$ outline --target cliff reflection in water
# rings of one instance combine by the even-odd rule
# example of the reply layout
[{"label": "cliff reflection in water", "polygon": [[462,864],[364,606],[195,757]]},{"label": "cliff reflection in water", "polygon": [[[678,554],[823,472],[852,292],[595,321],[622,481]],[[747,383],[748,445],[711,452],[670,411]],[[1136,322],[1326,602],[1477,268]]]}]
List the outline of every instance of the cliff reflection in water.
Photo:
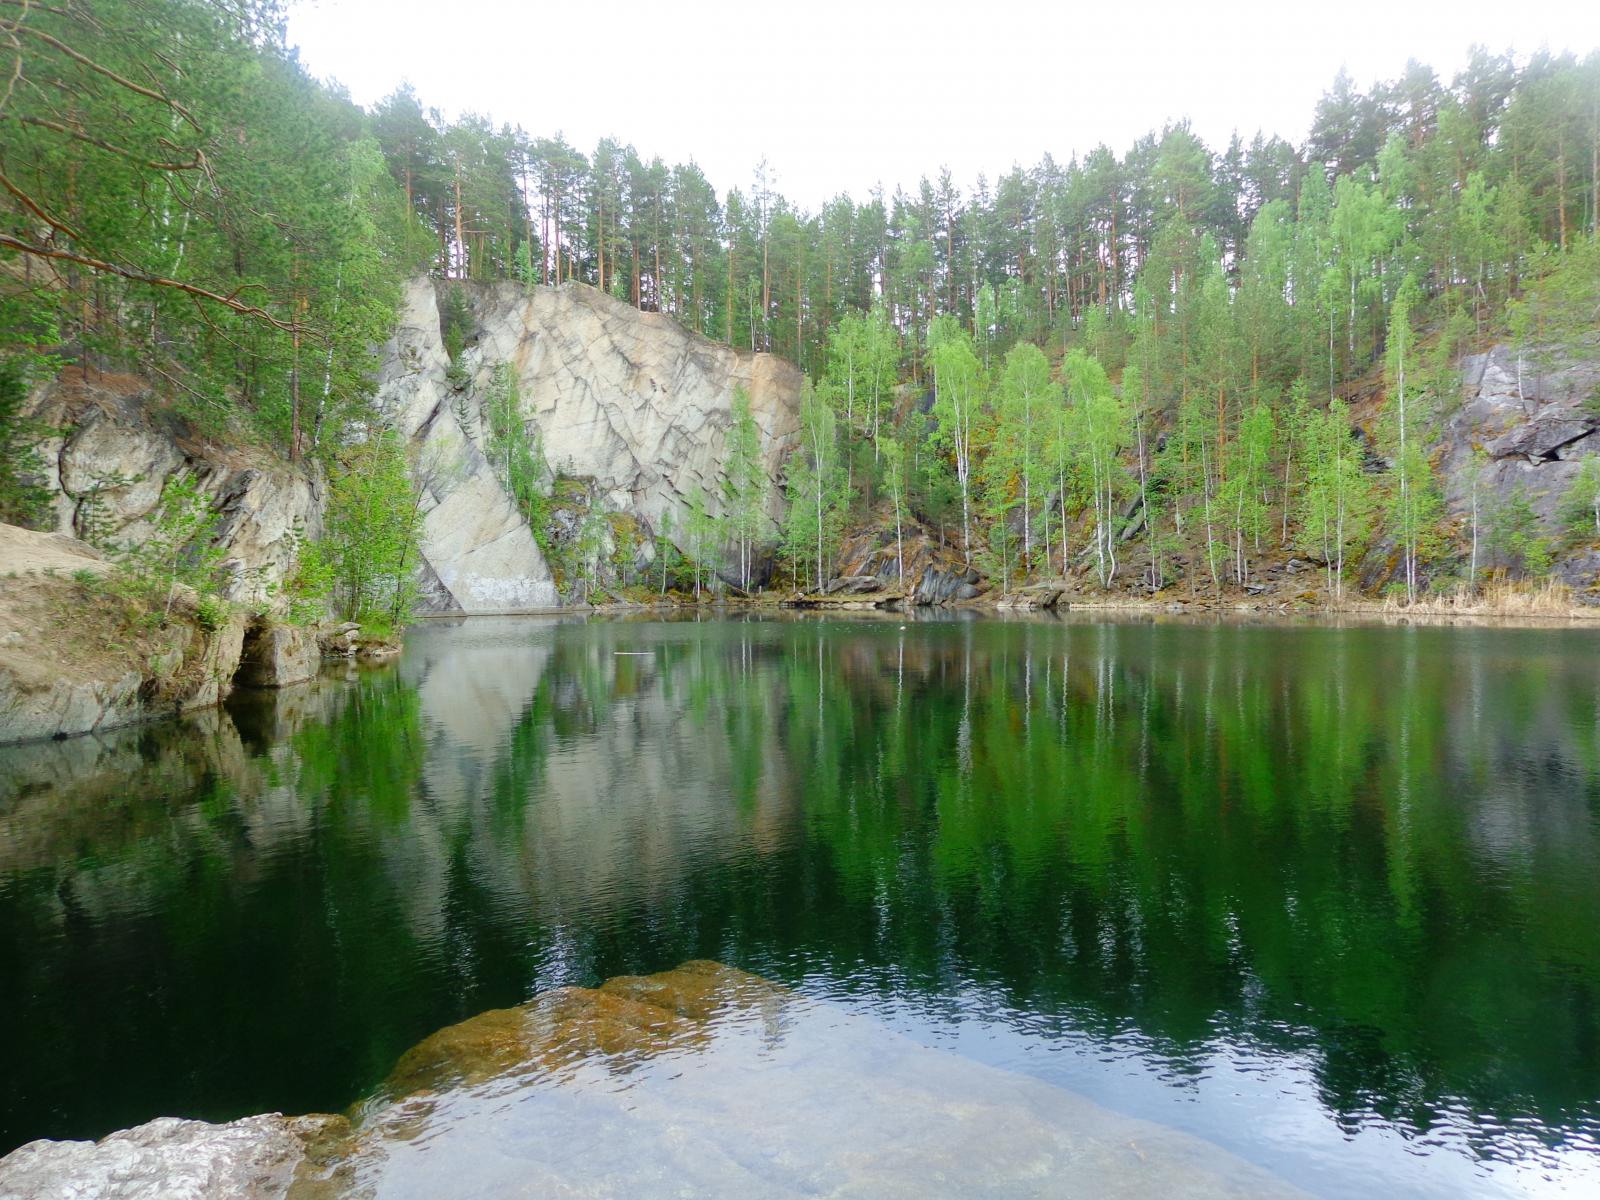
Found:
[{"label": "cliff reflection in water", "polygon": [[[400,664],[171,725],[0,752],[0,1054],[0,1149],[34,1136],[93,1135],[167,1111],[214,1117],[341,1108],[385,1076],[402,1051],[436,1028],[549,988],[710,957],[881,1013],[931,1038],[955,1038],[965,1022],[995,1033],[983,1055],[1094,1092],[1097,1068],[1040,1053],[1058,1044],[1089,1047],[1201,1095],[1218,1062],[1293,1064],[1302,1102],[1343,1130],[1384,1129],[1467,1161],[1591,1147],[1600,1111],[1600,676],[1585,632],[978,622],[548,622],[484,619],[420,630]],[[1282,1167],[1287,1134],[1249,1128],[1248,1098],[1191,1122],[1251,1157]]]}]

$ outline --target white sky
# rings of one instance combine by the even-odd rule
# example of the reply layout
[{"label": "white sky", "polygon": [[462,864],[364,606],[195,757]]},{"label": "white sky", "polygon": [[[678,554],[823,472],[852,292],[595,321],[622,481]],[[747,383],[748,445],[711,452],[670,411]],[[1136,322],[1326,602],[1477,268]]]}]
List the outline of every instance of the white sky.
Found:
[{"label": "white sky", "polygon": [[1236,128],[1248,139],[1258,128],[1301,142],[1317,100],[1343,64],[1361,87],[1399,75],[1410,56],[1429,63],[1447,84],[1476,42],[1525,57],[1542,46],[1584,54],[1600,46],[1600,0],[1251,0],[1230,4],[1150,0],[1084,2],[811,0],[778,6],[741,0],[292,0],[288,36],[313,74],[342,82],[358,102],[369,105],[409,79],[424,103],[452,115],[473,109],[541,136],[559,131],[586,153],[606,134],[670,163],[695,158],[718,190],[748,185],[755,163],[767,157],[781,192],[810,209],[840,190],[861,198],[880,181],[888,194],[947,164],[961,187],[1050,153],[1063,162],[1103,141],[1120,155],[1142,133],[1183,116],[1217,150]]}]

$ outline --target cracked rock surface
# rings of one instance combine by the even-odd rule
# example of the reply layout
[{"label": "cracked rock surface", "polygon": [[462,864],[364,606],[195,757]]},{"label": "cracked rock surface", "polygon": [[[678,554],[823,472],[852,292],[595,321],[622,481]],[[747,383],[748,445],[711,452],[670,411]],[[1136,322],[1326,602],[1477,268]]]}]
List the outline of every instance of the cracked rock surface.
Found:
[{"label": "cracked rock surface", "polygon": [[[691,332],[667,316],[642,312],[583,284],[527,288],[511,282],[485,285],[418,279],[407,287],[398,332],[385,351],[379,398],[416,446],[419,477],[427,491],[424,552],[430,604],[435,610],[474,612],[548,606],[559,600],[549,567],[485,454],[483,401],[501,364],[516,368],[522,417],[554,472],[587,481],[608,512],[631,516],[650,539],[667,513],[681,530],[690,498],[698,488],[711,515],[726,515],[724,460],[736,386],[749,394],[768,480],[767,541],[775,540],[782,512],[781,463],[798,438],[801,373],[773,355],[741,352]],[[473,324],[453,373],[440,324],[440,295],[458,286],[470,302]]]}]

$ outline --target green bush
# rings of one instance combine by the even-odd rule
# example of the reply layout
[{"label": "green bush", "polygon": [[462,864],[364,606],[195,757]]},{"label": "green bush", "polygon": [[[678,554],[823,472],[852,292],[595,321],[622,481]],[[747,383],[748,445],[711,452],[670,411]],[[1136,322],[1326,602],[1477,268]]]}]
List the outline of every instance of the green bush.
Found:
[{"label": "green bush", "polygon": [[323,539],[303,557],[309,574],[307,597],[326,584],[342,617],[370,627],[381,621],[392,630],[411,616],[418,596],[414,580],[422,521],[420,490],[413,482],[401,439],[393,430],[374,430],[344,455],[330,481]]},{"label": "green bush", "polygon": [[217,516],[211,500],[192,477],[176,475],[168,478],[153,516],[153,529],[142,541],[118,546],[112,554],[118,574],[162,604],[162,617],[169,615],[180,586],[190,587],[202,598],[216,595],[218,588],[218,569],[226,551],[212,542]]},{"label": "green bush", "polygon": [[486,452],[503,485],[521,511],[543,552],[549,556],[549,499],[545,490],[550,484],[551,473],[536,429],[531,431],[521,412],[519,381],[514,367],[503,363],[496,366],[483,402],[486,431]]},{"label": "green bush", "polygon": [[213,594],[202,594],[197,601],[195,617],[197,624],[203,629],[209,632],[215,632],[226,625],[232,614],[232,606],[220,596]]}]

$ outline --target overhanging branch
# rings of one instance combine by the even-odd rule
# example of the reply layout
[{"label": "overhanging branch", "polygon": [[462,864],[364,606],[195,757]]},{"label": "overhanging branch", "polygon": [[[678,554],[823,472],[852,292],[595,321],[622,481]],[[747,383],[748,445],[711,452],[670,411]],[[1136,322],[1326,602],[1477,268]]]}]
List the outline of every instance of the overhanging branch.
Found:
[{"label": "overhanging branch", "polygon": [[7,248],[35,257],[74,263],[136,282],[177,291],[195,298],[210,301],[248,318],[259,321],[283,332],[308,336],[317,341],[327,341],[325,335],[296,321],[284,321],[262,308],[237,299],[236,295],[227,295],[209,290],[187,282],[163,277],[61,248],[34,244],[7,233],[0,233],[0,248]]}]

